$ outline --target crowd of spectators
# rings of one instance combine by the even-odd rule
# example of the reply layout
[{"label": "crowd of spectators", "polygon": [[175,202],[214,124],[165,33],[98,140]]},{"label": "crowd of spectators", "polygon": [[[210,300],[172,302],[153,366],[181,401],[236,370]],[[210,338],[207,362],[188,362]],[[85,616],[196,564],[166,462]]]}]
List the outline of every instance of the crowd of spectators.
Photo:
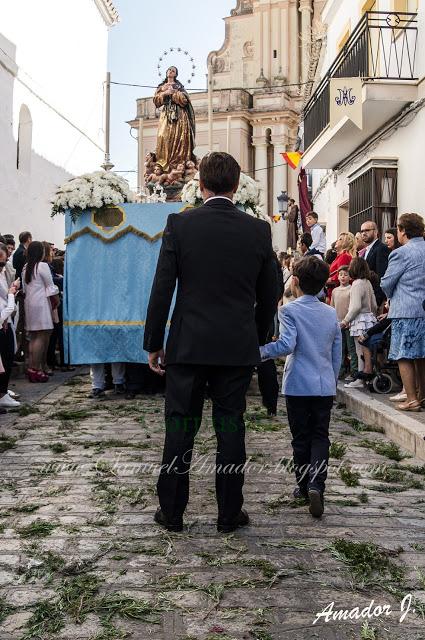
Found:
[{"label": "crowd of spectators", "polygon": [[363,389],[376,377],[375,364],[372,360],[371,347],[385,342],[383,338],[388,338],[389,348],[387,354],[383,348],[377,350],[378,358],[396,362],[403,390],[389,398],[400,410],[418,412],[425,406],[425,259],[424,220],[419,214],[407,213],[400,216],[396,227],[385,230],[381,241],[376,221],[366,219],[357,233],[343,232],[327,251],[326,234],[319,223],[317,214],[312,212],[306,216],[310,232],[300,235],[296,252],[281,253],[279,257],[284,277],[285,291],[278,305],[284,305],[291,301],[291,278],[296,261],[305,257],[316,256],[329,264],[330,276],[324,291],[319,294],[319,298],[336,309],[342,333],[343,361],[340,377],[348,388]]}]

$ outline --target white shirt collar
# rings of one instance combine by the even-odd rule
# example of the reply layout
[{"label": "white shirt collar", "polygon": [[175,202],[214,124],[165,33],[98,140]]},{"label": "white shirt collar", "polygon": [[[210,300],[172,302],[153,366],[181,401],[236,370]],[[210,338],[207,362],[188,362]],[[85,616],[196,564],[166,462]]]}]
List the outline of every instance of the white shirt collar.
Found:
[{"label": "white shirt collar", "polygon": [[223,196],[213,196],[204,201],[204,205],[205,204],[213,200],[220,199],[222,199],[227,200],[233,204],[234,204],[233,200],[230,199],[230,198]]},{"label": "white shirt collar", "polygon": [[374,245],[379,240],[378,237],[375,241],[368,246],[365,253],[365,258],[367,254],[368,255],[371,249]]}]

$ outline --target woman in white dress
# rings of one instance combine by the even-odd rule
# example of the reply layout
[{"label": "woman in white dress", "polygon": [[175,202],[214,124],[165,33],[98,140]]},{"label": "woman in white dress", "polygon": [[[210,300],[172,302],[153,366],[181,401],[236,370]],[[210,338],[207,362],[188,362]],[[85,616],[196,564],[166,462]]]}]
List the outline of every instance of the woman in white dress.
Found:
[{"label": "woman in white dress", "polygon": [[23,289],[25,296],[25,327],[29,337],[29,367],[27,371],[28,378],[32,382],[45,382],[49,379],[44,369],[50,336],[53,329],[52,308],[57,301],[58,287],[54,285],[49,265],[43,262],[44,254],[43,242],[33,241],[27,249],[27,263],[24,268],[22,274]]}]

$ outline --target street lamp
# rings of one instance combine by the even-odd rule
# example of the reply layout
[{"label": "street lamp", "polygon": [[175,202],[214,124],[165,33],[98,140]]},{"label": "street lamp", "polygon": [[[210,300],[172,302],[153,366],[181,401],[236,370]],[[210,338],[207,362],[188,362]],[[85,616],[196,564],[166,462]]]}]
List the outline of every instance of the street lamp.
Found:
[{"label": "street lamp", "polygon": [[278,203],[278,211],[282,218],[286,218],[285,217],[288,211],[288,203],[289,199],[286,191],[282,191],[280,195],[277,197]]}]

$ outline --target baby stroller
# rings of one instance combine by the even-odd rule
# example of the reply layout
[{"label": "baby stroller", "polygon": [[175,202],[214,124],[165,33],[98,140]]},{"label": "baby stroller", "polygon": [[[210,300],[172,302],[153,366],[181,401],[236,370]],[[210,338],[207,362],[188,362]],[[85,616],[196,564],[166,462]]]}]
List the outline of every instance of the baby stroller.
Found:
[{"label": "baby stroller", "polygon": [[390,349],[391,335],[391,325],[389,320],[387,327],[382,331],[371,335],[363,344],[371,351],[374,377],[368,381],[367,386],[370,391],[382,394],[387,394],[392,392],[394,385],[402,386],[402,383],[398,367],[397,362],[388,360],[388,354]]}]

